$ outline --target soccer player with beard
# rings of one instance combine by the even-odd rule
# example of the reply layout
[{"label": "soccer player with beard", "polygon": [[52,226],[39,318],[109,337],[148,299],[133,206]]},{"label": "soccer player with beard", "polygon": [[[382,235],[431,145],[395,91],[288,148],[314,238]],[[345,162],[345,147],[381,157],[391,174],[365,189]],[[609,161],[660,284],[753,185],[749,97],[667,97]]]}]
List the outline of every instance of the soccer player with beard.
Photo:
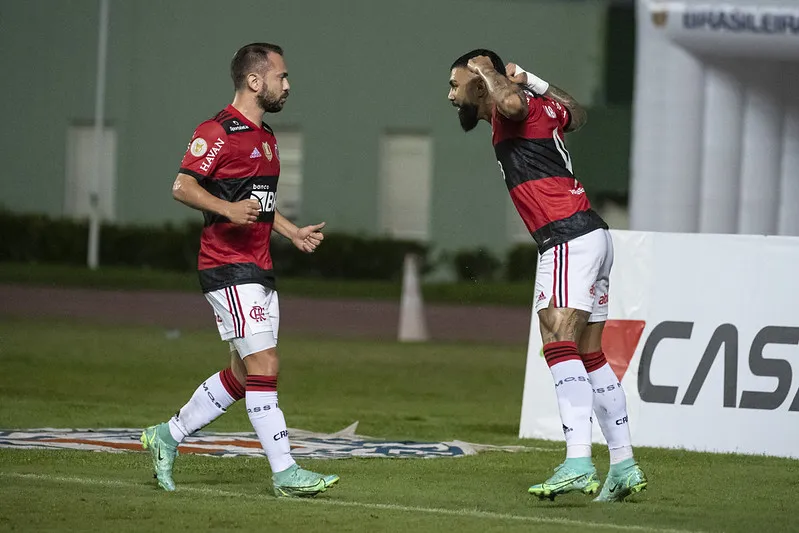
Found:
[{"label": "soccer player with beard", "polygon": [[300,468],[291,456],[287,427],[277,399],[279,306],[269,247],[272,230],[286,237],[301,251],[311,254],[321,242],[324,223],[298,228],[276,209],[276,196],[280,165],[277,143],[272,131],[262,120],[263,114],[280,112],[289,94],[288,75],[281,47],[268,43],[253,43],[238,50],[230,63],[235,92],[234,101],[211,119],[200,124],[194,133],[173,186],[173,198],[203,213],[205,222],[201,237],[198,265],[201,288],[213,309],[221,339],[229,342],[231,363],[229,367],[212,375],[199,386],[186,404],[168,421],[146,429],[141,437],[144,448],[150,450],[158,486],[168,491],[175,490],[172,469],[179,442],[224,414],[235,401],[245,399],[248,415],[269,461],[276,496],[314,496],[339,481],[337,475],[322,475]]},{"label": "soccer player with beard", "polygon": [[564,133],[577,130],[586,123],[586,112],[571,96],[512,63],[505,66],[497,54],[480,48],[461,56],[451,65],[449,99],[457,111],[463,131],[471,131],[483,119],[492,126],[492,141],[501,172],[513,203],[538,246],[539,256],[533,307],[539,318],[545,357],[553,377],[566,444],[566,458],[550,478],[529,488],[530,493],[539,497],[554,499],[557,495],[576,491],[594,495],[600,483],[591,455],[592,410],[596,415],[610,451],[610,472],[596,501],[619,501],[647,487],[646,477],[633,457],[625,395],[621,385],[602,352],[602,334],[608,312],[609,276],[613,261],[613,244],[607,225],[591,208],[583,187],[573,174],[571,159],[564,143]]}]

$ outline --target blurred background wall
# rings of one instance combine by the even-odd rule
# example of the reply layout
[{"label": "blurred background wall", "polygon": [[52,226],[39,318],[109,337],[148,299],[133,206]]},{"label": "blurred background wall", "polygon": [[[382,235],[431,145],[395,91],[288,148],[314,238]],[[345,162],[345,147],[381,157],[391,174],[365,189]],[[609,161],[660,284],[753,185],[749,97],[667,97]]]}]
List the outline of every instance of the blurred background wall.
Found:
[{"label": "blurred background wall", "polygon": [[[485,46],[564,88],[590,108],[588,127],[567,139],[577,174],[615,227],[626,227],[635,28],[634,3],[593,0],[409,0],[247,1],[172,0],[165,2],[111,0],[101,207],[107,221],[152,225],[168,221],[199,220],[199,215],[172,201],[170,187],[195,126],[232,101],[229,61],[238,47],[253,41],[270,41],[284,46],[293,91],[283,112],[265,117],[277,132],[283,169],[278,207],[299,222],[327,221],[333,231],[412,238],[444,250],[481,246],[500,252],[517,242],[531,242],[512,208],[494,158],[487,125],[464,135],[446,98],[449,66],[460,53]],[[0,4],[0,113],[5,123],[0,132],[0,154],[4,171],[0,183],[0,206],[15,212],[83,217],[87,209],[87,177],[93,169],[93,124],[98,36],[98,2],[82,0],[5,1]]]}]

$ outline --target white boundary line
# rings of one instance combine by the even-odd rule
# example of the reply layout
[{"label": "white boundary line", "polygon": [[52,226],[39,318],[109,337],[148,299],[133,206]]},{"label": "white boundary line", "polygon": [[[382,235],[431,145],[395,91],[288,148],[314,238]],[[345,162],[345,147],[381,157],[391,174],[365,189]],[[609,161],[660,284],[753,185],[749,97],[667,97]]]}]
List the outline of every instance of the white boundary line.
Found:
[{"label": "white boundary line", "polygon": [[[326,499],[278,499],[274,503],[297,503],[309,505],[326,505],[330,506],[431,514],[450,516],[514,521],[544,524],[554,524],[570,526],[601,528],[620,531],[664,533],[701,533],[696,531],[633,525],[626,525],[569,519],[519,515],[471,509],[454,509],[410,506]],[[39,474],[15,473],[0,472],[0,477],[18,479],[75,484],[116,487],[143,488],[150,490],[149,486],[138,483],[116,480],[56,476]],[[179,492],[245,499],[264,499],[262,495],[206,488],[190,487],[180,487]]]}]

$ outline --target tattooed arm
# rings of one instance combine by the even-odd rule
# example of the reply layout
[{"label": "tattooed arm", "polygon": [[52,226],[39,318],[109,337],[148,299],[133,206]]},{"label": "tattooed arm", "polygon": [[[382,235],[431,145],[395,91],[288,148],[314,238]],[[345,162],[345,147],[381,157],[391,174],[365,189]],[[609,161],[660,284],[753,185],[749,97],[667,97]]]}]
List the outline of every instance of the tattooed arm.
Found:
[{"label": "tattooed arm", "polygon": [[[565,107],[569,111],[570,121],[564,131],[571,132],[581,129],[587,123],[587,110],[581,105],[570,95],[565,91],[553,85],[548,83],[525,71],[517,65],[509,62],[506,66],[506,73],[510,81],[525,85],[535,92],[552,99],[558,102]],[[541,92],[542,85],[547,87],[545,91]]]},{"label": "tattooed arm", "polygon": [[480,76],[485,83],[488,92],[498,111],[507,118],[518,121],[524,120],[527,116],[528,112],[527,100],[518,86],[496,70],[488,57],[484,56],[479,56],[470,60],[467,65],[470,71]]},{"label": "tattooed arm", "polygon": [[587,123],[587,112],[570,94],[551,84],[544,95],[562,104],[569,112],[571,120],[564,131],[571,132],[581,129]]}]

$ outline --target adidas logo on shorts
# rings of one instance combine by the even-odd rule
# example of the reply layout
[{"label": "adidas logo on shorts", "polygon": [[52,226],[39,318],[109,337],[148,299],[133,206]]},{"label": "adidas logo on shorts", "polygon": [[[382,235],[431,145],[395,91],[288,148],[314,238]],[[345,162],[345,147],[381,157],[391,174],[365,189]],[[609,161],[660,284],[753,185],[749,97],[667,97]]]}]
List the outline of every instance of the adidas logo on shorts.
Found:
[{"label": "adidas logo on shorts", "polygon": [[544,293],[542,292],[541,292],[538,297],[537,300],[539,302],[545,299],[546,297]]}]

